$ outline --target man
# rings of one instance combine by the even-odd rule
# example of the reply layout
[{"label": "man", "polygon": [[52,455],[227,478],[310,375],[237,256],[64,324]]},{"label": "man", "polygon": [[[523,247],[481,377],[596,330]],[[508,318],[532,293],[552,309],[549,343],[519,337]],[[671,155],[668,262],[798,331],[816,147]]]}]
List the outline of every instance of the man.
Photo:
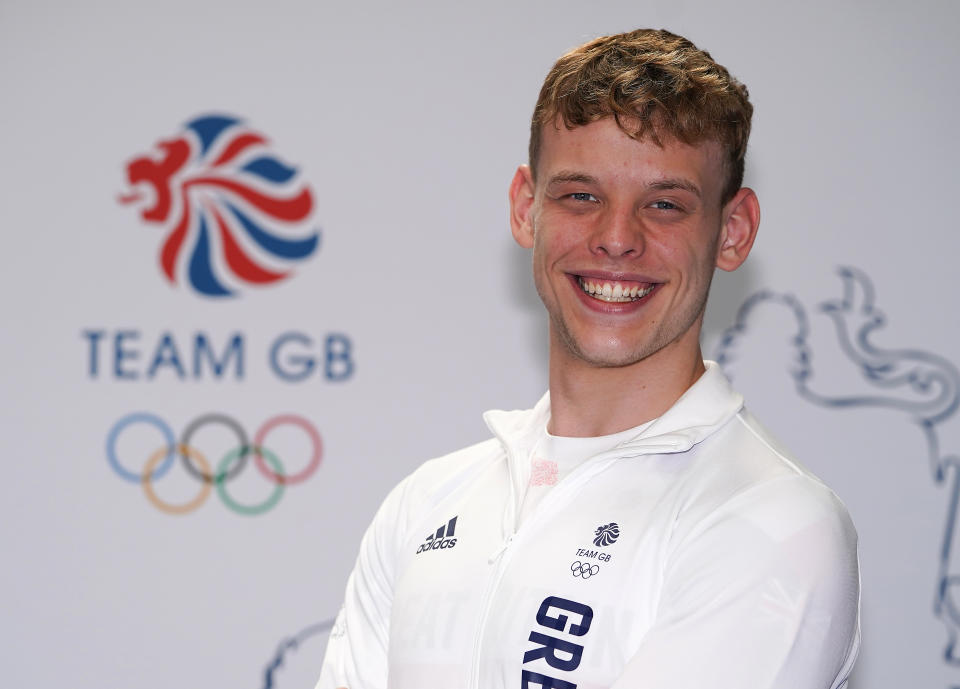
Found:
[{"label": "man", "polygon": [[643,30],[595,40],[562,57],[547,76],[532,119],[529,166],[520,166],[510,187],[510,221],[516,242],[533,250],[533,275],[550,322],[549,393],[530,411],[486,413],[493,439],[426,463],[389,494],[365,536],[330,643],[317,689],[495,688],[826,689],[844,686],[859,647],[857,537],[845,509],[833,493],[776,445],[750,415],[715,364],[703,361],[698,338],[713,269],[734,270],[747,258],[760,221],[757,197],[741,184],[752,110],[745,88],[691,42],[665,31]]}]

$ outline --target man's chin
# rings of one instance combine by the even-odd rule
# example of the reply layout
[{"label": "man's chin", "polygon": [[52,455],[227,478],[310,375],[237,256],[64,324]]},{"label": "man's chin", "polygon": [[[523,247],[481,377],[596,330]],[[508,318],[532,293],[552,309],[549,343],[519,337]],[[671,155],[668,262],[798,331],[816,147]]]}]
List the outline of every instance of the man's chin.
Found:
[{"label": "man's chin", "polygon": [[630,353],[627,354],[619,353],[617,355],[611,354],[602,355],[598,354],[592,355],[585,355],[578,358],[585,363],[595,368],[624,368],[635,364],[647,358],[647,355]]},{"label": "man's chin", "polygon": [[589,366],[597,368],[621,368],[635,364],[645,359],[656,350],[650,347],[638,347],[636,343],[626,343],[619,340],[604,340],[600,342],[579,340],[563,332],[559,340],[567,356]]}]

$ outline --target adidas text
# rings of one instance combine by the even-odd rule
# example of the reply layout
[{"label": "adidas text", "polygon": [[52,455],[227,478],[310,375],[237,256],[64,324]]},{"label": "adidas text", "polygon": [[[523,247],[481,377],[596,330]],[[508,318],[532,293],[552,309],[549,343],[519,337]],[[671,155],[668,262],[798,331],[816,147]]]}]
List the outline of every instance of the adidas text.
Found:
[{"label": "adidas text", "polygon": [[435,533],[429,535],[424,543],[420,545],[415,554],[418,554],[432,550],[448,549],[454,547],[458,541],[454,536],[458,517],[454,516],[444,525],[438,528]]}]

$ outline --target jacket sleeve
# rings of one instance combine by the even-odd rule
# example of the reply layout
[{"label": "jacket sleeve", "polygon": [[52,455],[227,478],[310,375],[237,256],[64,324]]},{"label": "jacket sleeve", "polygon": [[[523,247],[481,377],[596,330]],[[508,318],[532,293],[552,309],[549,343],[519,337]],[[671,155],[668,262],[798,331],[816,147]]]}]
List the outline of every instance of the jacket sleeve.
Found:
[{"label": "jacket sleeve", "polygon": [[613,689],[836,689],[844,687],[859,647],[859,577],[856,533],[843,505],[830,490],[799,475],[747,490],[697,524],[673,549],[665,564],[661,597],[654,622]]},{"label": "jacket sleeve", "polygon": [[356,563],[347,583],[344,602],[331,631],[325,657],[316,689],[385,689],[387,685],[387,663],[390,619],[397,560],[397,546],[403,539],[398,532],[403,522],[402,516],[403,498],[409,477],[394,488],[383,502],[362,539]]}]

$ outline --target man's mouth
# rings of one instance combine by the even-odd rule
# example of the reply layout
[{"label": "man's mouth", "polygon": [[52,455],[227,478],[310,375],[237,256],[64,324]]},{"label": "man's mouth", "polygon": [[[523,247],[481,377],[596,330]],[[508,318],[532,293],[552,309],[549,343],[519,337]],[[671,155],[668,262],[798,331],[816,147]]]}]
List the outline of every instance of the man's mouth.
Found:
[{"label": "man's mouth", "polygon": [[577,280],[580,287],[586,294],[598,300],[610,303],[624,303],[636,301],[643,298],[655,288],[655,284],[630,282],[624,282],[613,280],[605,280],[583,277],[578,277]]}]

